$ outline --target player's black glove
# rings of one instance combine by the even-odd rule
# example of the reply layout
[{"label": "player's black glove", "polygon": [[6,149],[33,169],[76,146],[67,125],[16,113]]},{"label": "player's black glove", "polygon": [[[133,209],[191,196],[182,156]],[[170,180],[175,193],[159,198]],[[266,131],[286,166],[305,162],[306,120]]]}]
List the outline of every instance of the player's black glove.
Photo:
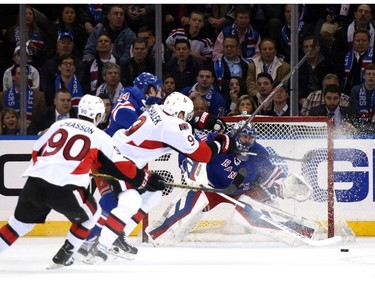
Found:
[{"label": "player's black glove", "polygon": [[217,116],[206,112],[202,113],[200,117],[196,117],[194,118],[194,122],[193,127],[199,129],[205,129],[217,132],[222,133],[226,130],[227,126],[224,120],[220,119],[218,116]]},{"label": "player's black glove", "polygon": [[165,182],[163,177],[156,173],[151,173],[148,181],[145,187],[146,190],[149,191],[159,191],[157,190],[163,191],[166,187]]},{"label": "player's black glove", "polygon": [[219,134],[215,136],[214,140],[220,143],[221,146],[220,153],[224,153],[231,154],[237,149],[236,144],[236,142],[234,138],[225,134]]}]

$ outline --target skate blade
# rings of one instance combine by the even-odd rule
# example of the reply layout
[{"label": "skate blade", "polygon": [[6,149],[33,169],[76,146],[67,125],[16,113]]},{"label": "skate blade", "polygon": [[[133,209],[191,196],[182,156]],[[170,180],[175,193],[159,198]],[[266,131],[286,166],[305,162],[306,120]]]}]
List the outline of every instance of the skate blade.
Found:
[{"label": "skate blade", "polygon": [[116,257],[128,260],[134,260],[136,256],[136,254],[133,254],[125,252],[121,250],[120,251],[118,247],[112,247],[108,249],[107,248],[107,253],[108,253]]},{"label": "skate blade", "polygon": [[58,264],[53,263],[53,264],[50,265],[45,268],[48,270],[53,270],[67,267],[66,265]]},{"label": "skate blade", "polygon": [[102,258],[98,257],[89,257],[91,258],[87,258],[83,260],[83,263],[93,265],[98,265],[103,263],[107,260],[103,260]]}]

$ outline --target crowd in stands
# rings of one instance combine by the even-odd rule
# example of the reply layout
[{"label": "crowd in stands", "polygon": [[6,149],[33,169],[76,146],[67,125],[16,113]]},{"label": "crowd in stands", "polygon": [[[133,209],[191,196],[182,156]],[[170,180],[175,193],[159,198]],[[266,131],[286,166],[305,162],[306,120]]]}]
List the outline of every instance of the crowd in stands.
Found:
[{"label": "crowd in stands", "polygon": [[[145,72],[156,74],[155,58],[159,49],[162,63],[163,99],[173,91],[182,92],[193,100],[197,112],[206,111],[219,116],[250,115],[268,97],[290,71],[291,41],[291,4],[162,4],[162,35],[160,49],[155,43],[155,5],[89,4],[36,4],[25,5],[26,45],[27,67],[26,112],[28,127],[27,134],[39,134],[60,118],[75,117],[78,101],[86,93],[99,96],[108,102],[108,113],[126,87],[132,86],[135,78]],[[373,53],[375,34],[374,4],[296,4],[298,11],[299,60],[310,51],[309,56],[298,70],[298,89],[292,94],[298,94],[299,116],[316,115],[332,116],[336,127],[350,128],[350,132],[375,133],[375,57]],[[0,49],[0,86],[1,134],[19,134],[20,88],[20,30],[17,6],[9,4],[4,11],[13,11],[13,18],[8,15],[1,20]],[[277,116],[290,115],[290,87],[286,82],[258,114]]]}]

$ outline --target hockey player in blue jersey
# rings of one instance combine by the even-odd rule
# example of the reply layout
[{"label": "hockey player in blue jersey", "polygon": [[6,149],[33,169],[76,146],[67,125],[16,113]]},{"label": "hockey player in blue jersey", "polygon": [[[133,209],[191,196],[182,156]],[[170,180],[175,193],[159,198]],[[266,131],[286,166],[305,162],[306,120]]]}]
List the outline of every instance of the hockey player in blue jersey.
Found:
[{"label": "hockey player in blue jersey", "polygon": [[133,86],[126,87],[122,90],[119,97],[112,110],[108,127],[104,131],[111,136],[119,129],[125,128],[125,129],[129,128],[140,115],[146,110],[147,106],[154,104],[161,104],[162,102],[161,94],[162,90],[162,81],[156,76],[147,72],[143,72],[134,79]]},{"label": "hockey player in blue jersey", "polygon": [[[229,186],[233,181],[241,168],[245,168],[247,172],[245,177],[231,197],[238,199],[247,196],[254,198],[263,203],[272,201],[275,197],[288,198],[295,196],[295,194],[290,194],[290,190],[285,189],[285,180],[298,182],[300,191],[303,194],[301,200],[305,200],[311,195],[312,189],[299,175],[293,174],[289,176],[285,175],[279,166],[273,164],[269,159],[267,149],[257,142],[255,129],[248,123],[236,137],[237,152],[230,154],[221,154],[216,157],[206,164],[198,163],[179,154],[180,166],[188,185],[198,186],[201,184],[214,187],[216,189],[223,189]],[[158,222],[156,226],[150,226],[145,230],[151,242],[155,245],[175,244],[181,241],[194,225],[203,209],[206,211],[211,209],[223,202],[229,203],[231,202],[216,193],[189,190],[184,199],[185,205],[184,209],[170,208],[177,211],[162,222]],[[234,130],[228,134],[232,135],[244,125],[246,121],[241,121],[234,125]],[[211,133],[207,135],[207,142],[216,135]],[[242,217],[247,215],[240,210]],[[300,179],[304,183],[300,185]]]}]

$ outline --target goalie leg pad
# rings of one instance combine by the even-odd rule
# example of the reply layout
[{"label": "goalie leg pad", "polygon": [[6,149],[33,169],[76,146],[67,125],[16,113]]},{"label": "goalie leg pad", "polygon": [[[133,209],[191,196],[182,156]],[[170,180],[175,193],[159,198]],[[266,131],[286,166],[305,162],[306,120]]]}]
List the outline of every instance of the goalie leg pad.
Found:
[{"label": "goalie leg pad", "polygon": [[163,245],[168,245],[175,244],[182,241],[185,236],[192,228],[200,217],[199,215],[208,203],[208,200],[206,196],[203,192],[199,191],[197,192],[191,190],[187,192],[184,192],[182,196],[172,201],[172,202],[163,215],[160,221],[146,228],[146,233],[154,246]]}]

